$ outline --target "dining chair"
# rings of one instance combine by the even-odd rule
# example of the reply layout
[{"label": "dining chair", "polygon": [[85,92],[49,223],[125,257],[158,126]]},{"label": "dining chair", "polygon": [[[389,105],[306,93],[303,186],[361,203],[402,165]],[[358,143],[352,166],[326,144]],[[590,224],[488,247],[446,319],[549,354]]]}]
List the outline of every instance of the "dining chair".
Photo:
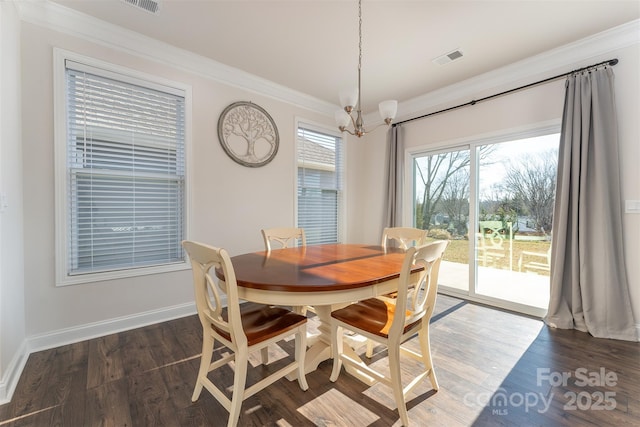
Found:
[{"label": "dining chair", "polygon": [[[518,264],[518,271],[522,272],[523,270],[526,271],[530,270],[538,272],[548,273],[550,272],[551,258],[551,245],[547,251],[542,253],[540,252],[522,251],[519,257]],[[523,261],[528,258],[528,261]]]},{"label": "dining chair", "polygon": [[[333,369],[330,378],[333,383],[338,379],[343,363],[392,388],[401,421],[404,426],[408,426],[409,422],[405,398],[422,379],[428,377],[434,390],[439,388],[432,361],[429,338],[429,322],[433,312],[437,294],[437,277],[443,254],[449,242],[444,240],[407,249],[399,278],[397,299],[372,298],[358,302],[332,312],[331,319],[332,344],[334,351]],[[344,353],[343,332],[346,329],[386,346],[388,350],[389,368],[388,374],[380,373],[359,359],[355,359]],[[424,367],[407,386],[403,388],[400,361],[400,354],[421,361]],[[409,349],[402,345],[417,333],[419,338],[420,353]],[[424,267],[421,271],[412,274],[412,269],[416,266]]]},{"label": "dining chair", "polygon": [[[383,229],[381,245],[384,249],[386,251],[389,242],[395,242],[398,248],[406,251],[409,247],[421,245],[426,243],[428,230],[424,230],[410,227],[387,227]],[[373,354],[373,343],[371,340],[367,340],[366,349],[366,357],[371,358]],[[395,298],[398,292],[393,292],[382,297],[391,298]]]},{"label": "dining chair", "polygon": [[[302,390],[307,390],[308,386],[304,371],[304,362],[306,347],[307,318],[283,308],[254,304],[240,304],[237,289],[236,278],[232,263],[226,250],[191,241],[183,241],[182,244],[191,261],[197,310],[203,329],[202,351],[199,370],[192,398],[193,403],[198,400],[204,386],[229,413],[228,427],[237,425],[243,401],[288,374],[297,371],[298,384]],[[257,350],[261,351],[262,364],[266,365],[268,361],[268,346],[293,335],[295,336],[295,351],[294,360],[275,372],[265,376],[253,385],[246,387],[249,354]],[[207,375],[211,372],[229,364],[234,372],[233,388],[231,400]],[[214,345],[216,340],[229,349],[229,353],[224,352],[218,360],[213,360]],[[214,278],[216,269],[221,269],[225,279],[224,284]],[[223,298],[226,294],[227,309],[223,310]]]},{"label": "dining chair", "polygon": [[306,236],[303,228],[287,227],[283,228],[269,228],[260,230],[263,236],[266,251],[271,251],[272,247],[272,243],[278,243],[281,248],[292,247],[298,240],[299,246],[306,246]]},{"label": "dining chair", "polygon": [[387,227],[383,229],[381,245],[386,251],[389,241],[394,241],[400,249],[406,250],[411,246],[424,244],[426,241],[428,230],[424,230],[410,227]]},{"label": "dining chair", "polygon": [[[265,246],[265,251],[270,252],[272,249],[272,243],[277,243],[282,248],[292,247],[297,241],[300,246],[306,246],[306,236],[303,228],[289,227],[282,227],[280,228],[267,228],[261,230]],[[312,306],[296,306],[291,308],[297,313],[306,315],[307,311],[314,312],[316,311]]]},{"label": "dining chair", "polygon": [[501,238],[493,236],[487,239],[484,232],[476,232],[476,245],[477,261],[481,261],[483,267],[499,265],[500,260],[504,259],[506,251],[502,244]]}]

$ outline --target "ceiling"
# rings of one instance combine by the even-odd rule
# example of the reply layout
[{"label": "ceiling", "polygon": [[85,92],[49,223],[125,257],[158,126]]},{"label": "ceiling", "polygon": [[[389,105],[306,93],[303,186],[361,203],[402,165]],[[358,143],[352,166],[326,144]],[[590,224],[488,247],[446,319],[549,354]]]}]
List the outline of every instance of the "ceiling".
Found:
[{"label": "ceiling", "polygon": [[[396,99],[401,102],[628,22],[640,18],[640,0],[592,0],[588,1],[512,0],[421,0],[364,0],[362,7],[362,102],[364,111],[373,111],[383,99]],[[160,13],[153,14],[118,0],[53,0],[59,4],[187,50],[331,103],[338,104],[338,92],[340,88],[356,85],[358,54],[358,12],[356,0],[196,0],[160,0]],[[463,51],[462,59],[443,65],[436,65],[431,60],[456,49]]]}]

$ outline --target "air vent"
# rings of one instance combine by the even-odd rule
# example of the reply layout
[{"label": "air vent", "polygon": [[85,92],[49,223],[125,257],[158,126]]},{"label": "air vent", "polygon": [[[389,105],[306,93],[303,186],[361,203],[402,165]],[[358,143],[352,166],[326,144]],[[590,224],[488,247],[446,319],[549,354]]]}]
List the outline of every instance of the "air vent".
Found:
[{"label": "air vent", "polygon": [[123,2],[146,11],[154,14],[158,14],[160,10],[160,0],[122,0]]},{"label": "air vent", "polygon": [[444,65],[459,59],[463,57],[463,53],[460,49],[456,49],[446,54],[440,56],[432,60],[432,62],[438,65]]}]

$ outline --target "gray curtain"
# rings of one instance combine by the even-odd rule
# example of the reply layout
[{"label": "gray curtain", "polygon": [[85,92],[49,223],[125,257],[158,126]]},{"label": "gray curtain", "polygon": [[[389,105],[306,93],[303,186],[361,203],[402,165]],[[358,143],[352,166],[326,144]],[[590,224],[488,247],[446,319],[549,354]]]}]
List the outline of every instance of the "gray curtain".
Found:
[{"label": "gray curtain", "polygon": [[562,123],[553,227],[551,271],[551,292],[548,313],[544,320],[549,326],[588,332],[596,337],[636,341],[637,337],[630,300],[623,248],[621,196],[619,169],[617,123],[614,99],[613,69],[606,67],[569,76],[566,85],[566,95]]},{"label": "gray curtain", "polygon": [[387,133],[387,161],[386,172],[387,180],[386,205],[384,223],[384,227],[395,227],[402,226],[402,180],[404,171],[403,162],[403,155],[404,151],[403,144],[401,140],[401,130],[400,126],[392,126]]}]

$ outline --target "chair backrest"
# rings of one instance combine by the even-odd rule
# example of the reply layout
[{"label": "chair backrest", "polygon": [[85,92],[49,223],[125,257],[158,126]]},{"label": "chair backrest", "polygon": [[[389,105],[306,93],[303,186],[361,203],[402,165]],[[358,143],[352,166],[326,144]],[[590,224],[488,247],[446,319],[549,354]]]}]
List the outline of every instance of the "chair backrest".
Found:
[{"label": "chair backrest", "polygon": [[485,251],[488,249],[495,249],[491,243],[487,243],[486,239],[485,238],[485,234],[482,232],[477,232],[476,234],[475,232],[476,240],[476,251]]},{"label": "chair backrest", "polygon": [[[395,314],[389,332],[389,336],[401,336],[405,326],[421,320],[427,323],[433,313],[437,292],[439,269],[444,252],[449,243],[447,239],[408,248],[405,257],[399,280]],[[412,278],[411,271],[414,266],[420,266],[424,268],[418,275],[418,279]],[[405,316],[399,315],[406,312]]]},{"label": "chair backrest", "polygon": [[386,250],[389,240],[395,241],[400,249],[406,250],[411,246],[418,246],[424,244],[426,241],[428,231],[409,227],[386,227],[383,231],[381,245]]},{"label": "chair backrest", "polygon": [[299,241],[299,246],[306,246],[306,238],[304,229],[300,228],[290,227],[288,228],[270,228],[261,230],[263,237],[266,251],[270,251],[272,248],[272,243],[278,243],[281,248],[292,247],[298,239]]},{"label": "chair backrest", "polygon": [[485,247],[498,249],[502,249],[505,238],[500,232],[505,230],[502,221],[479,221],[479,233],[482,237],[482,243]]},{"label": "chair backrest", "polygon": [[[242,327],[237,289],[237,284],[234,269],[227,251],[223,249],[196,242],[186,240],[181,243],[188,255],[191,262],[194,285],[195,297],[198,315],[202,324],[205,329],[212,327],[219,332],[231,336],[231,341],[238,345],[246,344],[247,339]],[[215,278],[215,272],[218,268],[222,270],[225,279],[224,287],[220,287],[220,281]],[[227,316],[223,317],[222,297],[226,294]]]}]

